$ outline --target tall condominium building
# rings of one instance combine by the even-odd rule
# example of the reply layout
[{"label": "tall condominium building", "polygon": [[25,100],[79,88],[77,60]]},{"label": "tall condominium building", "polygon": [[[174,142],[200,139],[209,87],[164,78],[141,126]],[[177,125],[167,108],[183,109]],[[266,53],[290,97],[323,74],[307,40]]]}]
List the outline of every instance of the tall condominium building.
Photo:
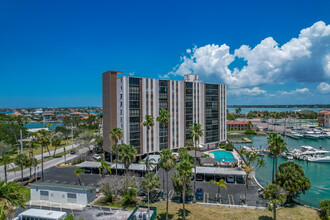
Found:
[{"label": "tall condominium building", "polygon": [[[117,77],[118,71],[108,71],[103,74],[103,126],[104,148],[106,152],[110,152],[110,148],[113,144],[109,137],[110,130],[116,126],[122,129],[124,135],[121,142],[133,145],[137,149],[139,156],[151,152],[158,152],[165,148],[174,149],[184,147],[187,140],[191,139],[189,131],[189,127],[195,122],[201,124],[204,134],[200,139],[200,145],[205,146],[210,146],[215,145],[226,140],[226,132],[227,128],[226,121],[226,86],[221,84],[202,83],[198,81],[198,75],[186,75],[182,81],[122,76],[124,77]],[[167,125],[163,126],[155,120],[159,116],[159,112],[162,108],[167,110],[170,114],[170,119]],[[142,125],[146,114],[153,115],[155,123],[149,130]]]}]

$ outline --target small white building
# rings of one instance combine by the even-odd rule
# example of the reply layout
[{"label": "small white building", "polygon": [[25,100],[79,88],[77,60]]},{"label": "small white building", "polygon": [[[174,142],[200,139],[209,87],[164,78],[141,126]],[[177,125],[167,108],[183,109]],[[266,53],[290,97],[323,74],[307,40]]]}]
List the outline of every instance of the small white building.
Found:
[{"label": "small white building", "polygon": [[67,213],[65,212],[56,211],[39,209],[29,209],[19,214],[14,220],[31,220],[35,219],[40,220],[63,220],[67,215]]},{"label": "small white building", "polygon": [[44,182],[35,182],[37,183],[30,184],[30,188],[31,200],[42,200],[57,203],[72,203],[82,205],[86,205],[92,201],[96,198],[96,187],[78,185],[64,184]]}]

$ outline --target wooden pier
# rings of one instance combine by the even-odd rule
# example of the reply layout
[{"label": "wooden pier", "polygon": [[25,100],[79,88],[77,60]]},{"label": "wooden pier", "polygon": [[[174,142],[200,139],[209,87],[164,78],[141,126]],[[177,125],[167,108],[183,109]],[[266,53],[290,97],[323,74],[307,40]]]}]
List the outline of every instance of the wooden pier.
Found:
[{"label": "wooden pier", "polygon": [[232,143],[252,143],[252,140],[249,139],[245,137],[241,138],[243,139],[227,139]]}]

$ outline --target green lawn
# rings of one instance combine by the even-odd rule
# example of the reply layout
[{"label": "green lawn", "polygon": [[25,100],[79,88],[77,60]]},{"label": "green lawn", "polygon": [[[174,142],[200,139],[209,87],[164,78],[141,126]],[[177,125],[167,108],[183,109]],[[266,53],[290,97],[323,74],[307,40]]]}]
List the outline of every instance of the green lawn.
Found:
[{"label": "green lawn", "polygon": [[28,187],[21,187],[19,191],[24,194],[24,196],[27,202],[28,201],[30,200],[30,188]]},{"label": "green lawn", "polygon": [[[190,204],[186,204],[186,219],[203,220],[225,220],[229,219],[234,220],[257,220],[255,219],[272,220],[273,212],[266,210],[228,207],[209,205]],[[296,206],[292,208],[281,208],[277,210],[277,219],[283,219],[300,220],[304,219],[313,220],[320,219],[316,210],[302,206]],[[182,204],[170,202],[169,205],[169,219],[182,219]],[[152,206],[157,206],[157,219],[165,219],[166,211],[166,202],[161,202],[157,204],[152,204]]]}]

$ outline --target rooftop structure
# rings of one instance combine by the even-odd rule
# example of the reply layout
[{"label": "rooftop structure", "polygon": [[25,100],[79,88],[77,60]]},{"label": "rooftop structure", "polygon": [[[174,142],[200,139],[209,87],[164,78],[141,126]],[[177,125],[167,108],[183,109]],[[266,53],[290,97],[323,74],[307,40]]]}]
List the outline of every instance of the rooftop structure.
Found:
[{"label": "rooftop structure", "polygon": [[61,220],[65,218],[67,214],[66,212],[57,211],[38,209],[29,209],[19,214],[17,218],[14,219],[17,220],[23,220],[30,219],[47,220]]}]

